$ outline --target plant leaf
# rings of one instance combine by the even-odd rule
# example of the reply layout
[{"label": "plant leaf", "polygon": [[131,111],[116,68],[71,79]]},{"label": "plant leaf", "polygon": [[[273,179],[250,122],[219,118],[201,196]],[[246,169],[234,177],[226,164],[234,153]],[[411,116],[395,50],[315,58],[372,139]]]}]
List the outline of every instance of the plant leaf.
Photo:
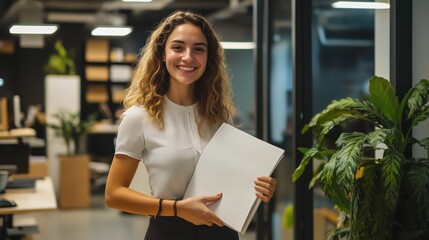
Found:
[{"label": "plant leaf", "polygon": [[408,107],[408,101],[414,89],[415,88],[410,88],[402,99],[400,105],[399,111],[397,113],[398,120],[400,121],[398,126],[401,126],[403,121],[403,120],[407,120],[408,117],[405,114],[403,114],[407,112],[406,108]]},{"label": "plant leaf", "polygon": [[314,176],[313,175],[312,179],[309,184],[309,189],[313,188],[314,186],[320,179],[322,171],[321,170],[323,169],[323,165],[322,168],[318,170]]},{"label": "plant leaf", "polygon": [[71,149],[71,143],[73,140],[75,147],[75,151],[79,150],[80,136],[87,134],[94,121],[92,119],[85,121],[80,119],[80,112],[71,112],[65,109],[62,109],[58,112],[51,115],[55,122],[50,122],[45,125],[51,128],[54,130],[55,135],[62,137],[66,145],[67,149],[67,154],[70,155],[72,154]]},{"label": "plant leaf", "polygon": [[372,106],[370,102],[366,101],[362,101],[350,98],[346,98],[339,100],[335,100],[329,105],[320,113],[314,116],[310,123],[303,128],[302,133],[305,133],[309,128],[313,127],[314,135],[318,137],[317,142],[318,147],[323,143],[325,135],[329,133],[334,127],[352,119],[359,119],[367,121],[374,125],[389,125],[389,120],[384,117],[377,109]]},{"label": "plant leaf", "polygon": [[378,169],[379,165],[371,163],[364,165],[364,172],[362,176],[356,183],[353,187],[352,193],[351,210],[351,239],[373,239],[374,225],[372,224],[375,214],[376,200],[377,192],[379,191],[378,186],[379,177]]},{"label": "plant leaf", "polygon": [[381,176],[380,182],[381,186],[376,204],[376,210],[374,210],[375,215],[373,220],[374,226],[373,232],[374,236],[374,239],[392,239],[393,221],[395,212],[399,197],[401,182],[401,173],[403,168],[404,156],[400,153],[388,149],[384,152],[384,156],[381,162],[380,176]]},{"label": "plant leaf", "polygon": [[317,114],[311,119],[310,123],[303,127],[302,133],[305,133],[308,129],[317,125],[321,125],[327,122],[329,122],[349,112],[353,111],[356,107],[355,105],[361,105],[361,102],[358,100],[350,98],[343,98],[345,99],[336,100],[332,101],[324,110]]},{"label": "plant leaf", "polygon": [[407,102],[408,108],[409,109],[408,113],[408,117],[409,119],[413,118],[416,113],[420,111],[421,111],[422,107],[428,102],[429,96],[429,81],[425,79],[423,79],[418,83],[410,90],[411,94]]},{"label": "plant leaf", "polygon": [[399,101],[397,97],[394,89],[388,80],[381,77],[374,76],[370,79],[369,90],[370,95],[369,96],[369,101],[378,109],[390,120],[397,126],[399,126],[399,121],[397,116],[397,112],[399,108]]},{"label": "plant leaf", "polygon": [[355,175],[359,165],[359,161],[361,156],[361,151],[362,147],[365,142],[367,135],[363,133],[357,132],[351,133],[342,133],[336,142],[337,146],[340,148],[335,155],[336,166],[336,170],[335,174],[337,178],[337,182],[344,194],[348,194],[351,190],[351,186],[352,186],[355,179]]},{"label": "plant leaf", "polygon": [[414,212],[413,216],[415,224],[418,229],[429,229],[429,203],[428,199],[429,193],[429,163],[417,160],[415,161],[410,161],[408,165],[409,169],[404,179],[405,182],[404,185],[409,196],[412,204],[414,208]]},{"label": "plant leaf", "polygon": [[309,161],[314,157],[314,155],[318,153],[318,149],[316,148],[311,148],[306,151],[302,159],[300,164],[296,170],[294,172],[292,176],[292,178],[294,182],[301,177],[305,170],[306,166],[307,166]]},{"label": "plant leaf", "polygon": [[327,240],[340,240],[344,238],[342,237],[346,237],[349,233],[350,231],[350,228],[348,227],[341,227],[343,228],[338,228],[333,231],[328,237]]},{"label": "plant leaf", "polygon": [[[337,118],[333,119],[330,121],[320,124],[321,128],[317,131],[318,138],[317,143],[320,145],[323,141],[325,136],[336,126],[351,119],[357,118],[352,114],[348,113],[344,113],[343,115],[339,115]],[[319,128],[314,128],[317,129]]]},{"label": "plant leaf", "polygon": [[338,206],[342,211],[349,213],[350,211],[350,203],[338,185],[336,181],[335,172],[335,161],[334,159],[336,154],[334,154],[330,161],[328,161],[323,168],[320,173],[320,184],[326,196],[332,200],[334,204]]},{"label": "plant leaf", "polygon": [[325,165],[320,174],[320,181],[321,187],[327,197],[331,198],[333,190],[332,190],[335,179],[335,169],[336,163],[334,157],[335,159],[336,154],[334,154],[331,158]]},{"label": "plant leaf", "polygon": [[347,213],[348,215],[350,212],[350,201],[344,194],[341,190],[337,183],[334,181],[333,180],[331,199],[336,206],[342,211]]},{"label": "plant leaf", "polygon": [[429,106],[423,106],[421,110],[415,112],[413,116],[412,124],[411,125],[412,127],[417,125],[421,122],[424,121],[429,118]]},{"label": "plant leaf", "polygon": [[402,168],[404,160],[404,156],[400,153],[393,151],[389,149],[385,151],[384,156],[382,163],[381,175],[385,192],[385,197],[386,205],[387,209],[393,213],[395,209],[398,200],[399,194],[399,189],[401,182],[401,176]]},{"label": "plant leaf", "polygon": [[368,143],[372,145],[373,147],[377,147],[379,144],[384,143],[385,143],[387,138],[391,138],[393,134],[391,129],[377,129],[372,132],[368,133],[367,138]]}]

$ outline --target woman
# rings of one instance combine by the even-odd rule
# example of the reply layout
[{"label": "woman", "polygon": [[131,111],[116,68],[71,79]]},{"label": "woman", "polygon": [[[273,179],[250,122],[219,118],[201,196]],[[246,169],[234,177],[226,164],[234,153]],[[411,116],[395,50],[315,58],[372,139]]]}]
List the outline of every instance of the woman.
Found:
[{"label": "woman", "polygon": [[[189,12],[177,11],[164,19],[152,33],[143,49],[124,103],[125,111],[117,135],[115,155],[110,169],[105,192],[106,204],[110,207],[133,213],[152,216],[145,240],[195,239],[206,240],[212,239],[239,240],[236,232],[224,226],[222,220],[205,205],[217,201],[222,197],[221,193],[211,196],[202,196],[182,199],[199,157],[208,142],[220,125],[230,119],[233,109],[224,59],[224,52],[212,27],[202,16]],[[133,191],[129,187],[140,160],[144,161],[148,174],[153,197]],[[265,176],[255,179],[255,195],[267,203],[273,195],[276,185],[276,180],[270,177]]]}]

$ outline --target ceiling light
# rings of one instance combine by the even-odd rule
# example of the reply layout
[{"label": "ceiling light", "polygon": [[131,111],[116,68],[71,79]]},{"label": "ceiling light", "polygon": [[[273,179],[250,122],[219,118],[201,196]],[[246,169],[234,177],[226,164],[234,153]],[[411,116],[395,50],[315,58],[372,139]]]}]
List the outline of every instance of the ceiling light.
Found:
[{"label": "ceiling light", "polygon": [[10,33],[13,34],[52,34],[57,31],[58,27],[57,25],[46,25],[42,24],[44,25],[13,25],[9,30]]},{"label": "ceiling light", "polygon": [[253,42],[221,42],[222,47],[225,49],[254,49],[255,47],[255,43]]},{"label": "ceiling light", "polygon": [[124,2],[152,2],[152,0],[121,0]]},{"label": "ceiling light", "polygon": [[389,3],[377,2],[363,2],[343,1],[339,1],[332,4],[332,7],[337,8],[359,9],[388,9],[390,8],[390,4]]},{"label": "ceiling light", "polygon": [[92,29],[91,35],[96,36],[125,36],[132,32],[132,27],[98,27],[93,30]]}]

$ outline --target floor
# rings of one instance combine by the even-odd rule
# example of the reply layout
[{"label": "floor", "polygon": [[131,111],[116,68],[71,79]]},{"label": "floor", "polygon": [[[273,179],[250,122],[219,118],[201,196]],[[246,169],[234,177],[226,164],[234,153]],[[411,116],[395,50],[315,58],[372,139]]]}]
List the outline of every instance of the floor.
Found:
[{"label": "floor", "polygon": [[[148,223],[147,217],[122,213],[113,209],[109,209],[105,207],[102,195],[93,195],[91,201],[91,207],[87,209],[75,209],[71,210],[59,209],[57,211],[33,213],[31,214],[35,219],[39,227],[39,233],[33,234],[27,239],[36,240],[119,240],[125,239],[130,240],[143,240]],[[240,240],[255,240],[255,235],[253,231],[249,231],[244,235],[240,236]]]}]

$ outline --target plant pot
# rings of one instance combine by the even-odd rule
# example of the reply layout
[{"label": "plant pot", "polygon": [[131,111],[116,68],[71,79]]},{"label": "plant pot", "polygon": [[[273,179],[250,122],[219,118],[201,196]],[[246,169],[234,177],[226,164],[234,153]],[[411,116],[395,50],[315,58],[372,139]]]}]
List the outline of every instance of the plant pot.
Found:
[{"label": "plant pot", "polygon": [[90,203],[90,174],[89,163],[90,159],[89,155],[63,155],[59,156],[60,164],[60,189],[59,204],[61,208],[82,208],[89,207]]}]

